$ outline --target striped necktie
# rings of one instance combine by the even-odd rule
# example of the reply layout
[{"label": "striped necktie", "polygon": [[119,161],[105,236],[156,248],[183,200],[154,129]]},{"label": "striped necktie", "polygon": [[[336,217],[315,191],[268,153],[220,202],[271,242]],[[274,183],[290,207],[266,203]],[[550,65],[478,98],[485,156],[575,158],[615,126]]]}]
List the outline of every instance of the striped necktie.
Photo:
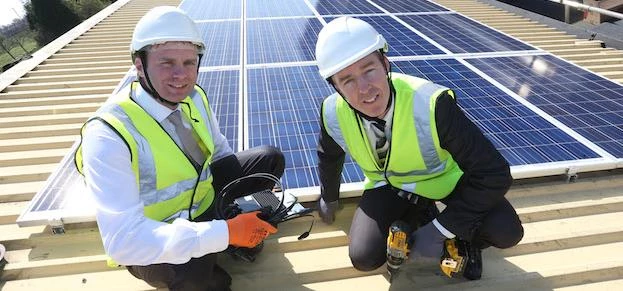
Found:
[{"label": "striped necktie", "polygon": [[380,165],[384,165],[386,156],[389,148],[389,144],[385,134],[385,121],[381,120],[379,121],[371,121],[372,126],[371,128],[377,139],[376,140],[375,150],[379,159]]},{"label": "striped necktie", "polygon": [[197,140],[193,136],[192,129],[186,128],[182,122],[181,115],[179,110],[175,110],[166,118],[174,125],[176,134],[177,134],[181,142],[181,146],[180,146],[185,154],[189,159],[197,170],[201,169],[206,159],[204,154],[199,147]]}]

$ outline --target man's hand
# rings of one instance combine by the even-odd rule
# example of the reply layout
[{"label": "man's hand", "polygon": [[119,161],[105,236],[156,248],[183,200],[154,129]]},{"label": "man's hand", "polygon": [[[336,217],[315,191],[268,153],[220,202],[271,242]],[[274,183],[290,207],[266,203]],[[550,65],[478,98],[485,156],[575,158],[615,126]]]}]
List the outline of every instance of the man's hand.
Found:
[{"label": "man's hand", "polygon": [[337,211],[339,204],[338,200],[326,203],[323,198],[320,198],[319,203],[318,211],[320,216],[324,222],[328,224],[332,224],[335,219],[335,212]]},{"label": "man's hand", "polygon": [[229,244],[238,247],[245,247],[250,248],[254,247],[263,241],[269,234],[273,234],[277,232],[277,229],[269,223],[261,219],[257,216],[260,212],[258,211],[241,214],[233,218],[225,221],[227,222],[229,233]]},{"label": "man's hand", "polygon": [[429,223],[419,228],[411,234],[410,241],[411,248],[410,251],[409,259],[430,258],[439,259],[443,254],[444,243],[447,237],[441,233],[433,223],[429,221]]}]

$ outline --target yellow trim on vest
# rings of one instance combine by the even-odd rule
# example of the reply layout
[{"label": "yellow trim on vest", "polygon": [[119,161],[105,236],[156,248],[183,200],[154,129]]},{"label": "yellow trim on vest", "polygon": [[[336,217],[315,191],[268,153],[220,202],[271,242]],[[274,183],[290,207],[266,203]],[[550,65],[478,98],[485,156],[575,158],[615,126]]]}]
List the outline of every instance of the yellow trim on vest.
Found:
[{"label": "yellow trim on vest", "polygon": [[[418,137],[417,126],[414,122],[414,92],[429,81],[422,79],[399,74],[394,74],[392,80],[396,89],[391,144],[384,167],[377,165],[370,142],[358,116],[342,97],[335,98],[336,116],[342,136],[351,156],[363,171],[366,178],[365,189],[375,188],[379,181],[386,181],[395,187],[403,189],[412,187],[414,193],[432,199],[441,199],[449,194],[453,190],[463,173],[447,151],[441,148],[436,127],[435,111],[436,99],[447,89],[440,89],[431,94],[427,116],[418,117],[429,119],[430,128],[425,130],[430,130],[431,137],[425,135],[432,143],[441,163],[438,168],[428,169],[420,146],[421,142]],[[330,130],[325,121],[325,129]],[[451,96],[455,94],[450,91]]]}]

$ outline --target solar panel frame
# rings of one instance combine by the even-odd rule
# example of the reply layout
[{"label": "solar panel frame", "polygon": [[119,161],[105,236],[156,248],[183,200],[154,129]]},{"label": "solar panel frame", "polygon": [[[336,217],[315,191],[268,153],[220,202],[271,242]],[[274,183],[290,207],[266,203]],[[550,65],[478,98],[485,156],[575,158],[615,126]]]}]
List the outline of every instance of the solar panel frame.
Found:
[{"label": "solar panel frame", "polygon": [[223,66],[240,65],[242,61],[241,52],[241,41],[242,29],[240,20],[235,20],[231,21],[222,21],[198,22],[197,26],[206,46],[205,51],[200,64],[201,67],[212,67]]},{"label": "solar panel frame", "polygon": [[427,14],[397,15],[398,18],[405,22],[410,26],[424,34],[446,48],[453,53],[472,53],[487,52],[510,51],[516,51],[539,50],[532,46],[494,29],[483,25],[472,19],[456,13],[441,13],[439,14]]},{"label": "solar panel frame", "polygon": [[241,112],[240,92],[240,70],[220,70],[216,71],[203,71],[199,73],[197,84],[199,84],[205,91],[211,107],[215,114],[221,132],[226,138],[231,148],[235,151],[241,147],[240,132],[240,116]]},{"label": "solar panel frame", "polygon": [[[375,15],[371,16],[357,16],[355,17],[368,23],[372,26],[382,35],[383,35],[389,45],[389,50],[386,56],[410,56],[431,55],[446,54],[445,52],[437,47],[432,43],[428,41],[395,19],[388,15]],[[327,23],[336,18],[337,17],[322,17]]]},{"label": "solar panel frame", "polygon": [[[248,121],[247,126],[248,148],[261,145],[268,144],[279,147],[286,157],[286,167],[282,180],[286,189],[301,188],[318,186],[318,178],[316,170],[317,159],[316,148],[319,129],[320,105],[326,96],[334,93],[333,89],[319,75],[316,66],[290,66],[285,67],[248,69],[247,74],[247,93]],[[358,167],[348,158],[345,163],[342,178],[345,184],[362,181],[364,177]]]},{"label": "solar panel frame", "polygon": [[[458,87],[462,94],[496,95],[501,90],[523,105],[504,106],[495,112],[475,110],[476,105],[484,107],[501,106],[495,98],[474,98],[473,104],[459,101],[470,118],[485,131],[501,134],[487,134],[498,147],[518,149],[502,153],[515,162],[511,169],[515,179],[623,167],[623,161],[620,157],[623,147],[618,137],[622,136],[620,102],[606,98],[596,103],[584,94],[569,91],[568,83],[590,79],[584,89],[606,96],[610,94],[619,94],[620,85],[592,74],[560,74],[557,78],[568,78],[560,84],[552,84],[547,88],[533,87],[532,93],[548,97],[550,102],[536,102],[537,98],[523,99],[520,85],[512,84],[514,78],[478,65],[493,57],[513,59],[524,56],[545,55],[546,53],[510,36],[450,10],[424,11],[430,1],[399,0],[393,1],[352,0],[346,1],[304,0],[312,14],[284,11],[273,9],[274,17],[258,14],[256,20],[242,13],[250,1],[213,0],[209,1],[184,0],[180,5],[199,25],[218,27],[233,22],[239,23],[238,46],[233,38],[222,41],[216,33],[206,40],[212,50],[205,57],[234,52],[238,47],[239,62],[222,61],[236,59],[236,53],[222,57],[221,61],[207,60],[201,64],[199,83],[204,86],[225,135],[235,150],[242,150],[258,144],[282,144],[290,161],[283,179],[287,187],[303,190],[304,202],[317,199],[319,190],[313,181],[317,181],[315,146],[317,123],[319,102],[333,90],[316,75],[313,54],[316,38],[326,16],[390,17],[407,28],[399,33],[410,34],[414,32],[447,54],[423,55],[419,52],[390,55],[390,60],[397,62],[446,62],[457,61],[495,86]],[[84,184],[76,172],[71,153],[63,158],[58,169],[50,176],[43,191],[39,191],[17,221],[20,226],[94,221],[94,214],[91,203],[85,201]],[[560,154],[571,155],[583,152],[588,148],[602,157],[566,160],[565,156],[554,157],[554,161],[546,163],[521,157],[540,157],[530,155],[524,146],[541,142],[545,152],[552,152],[544,138],[552,139],[553,147],[560,146],[553,141],[568,140],[569,135],[576,140],[565,143],[566,149]],[[354,191],[353,197],[361,194],[363,176],[357,165],[347,158],[343,172],[342,197],[349,197],[348,191]],[[258,83],[262,72],[277,72],[283,83],[292,86],[278,92],[249,93],[248,80]],[[415,20],[410,23],[404,19],[432,19],[438,22],[447,18],[454,27],[444,29],[452,32],[449,36],[458,36],[457,30],[469,33],[450,42],[437,31],[425,29]],[[291,98],[288,106],[294,106],[294,102],[302,104],[307,111],[286,106],[277,111],[259,114],[261,95]],[[276,33],[265,40],[266,34],[259,34],[255,43],[247,37],[254,21],[273,22],[284,27],[285,33]],[[522,135],[521,130],[539,123],[544,119],[555,126],[542,129],[542,135]],[[461,76],[461,71],[440,73],[430,70],[426,75],[433,80],[449,81]],[[274,54],[259,61],[246,59],[262,40],[268,45],[258,47]],[[311,29],[299,31],[293,30],[287,19],[307,19],[312,22]],[[296,127],[289,128],[279,123],[266,124],[265,119],[283,121],[292,118],[304,118]],[[272,132],[287,134],[301,138],[291,143],[282,143]],[[479,121],[496,115],[524,116],[520,119],[507,118],[497,122],[485,122]],[[135,78],[135,73],[131,70],[120,82],[115,92]],[[485,41],[470,43],[465,39],[493,36]],[[303,47],[294,46],[297,37],[303,37]],[[250,122],[257,122],[263,126],[250,130]],[[238,112],[237,124],[231,120],[233,110]],[[318,92],[305,97],[314,85]],[[560,60],[565,65],[553,62],[560,67],[575,66]],[[524,72],[503,69],[517,76]],[[532,83],[546,84],[548,79],[541,79]],[[273,6],[278,5],[277,0],[270,0]],[[474,35],[474,31],[481,31],[482,36]],[[567,98],[573,98],[576,102],[566,102]],[[230,75],[238,73],[237,81]],[[271,81],[266,78],[262,78],[264,84]],[[566,92],[564,96],[552,93]],[[495,81],[489,74],[499,79]]]},{"label": "solar panel frame", "polygon": [[178,7],[186,12],[190,18],[196,21],[203,20],[228,19],[241,19],[243,1],[220,0],[200,1],[184,0]]},{"label": "solar panel frame", "polygon": [[373,3],[377,4],[390,13],[398,13],[421,12],[428,12],[449,11],[448,9],[440,5],[424,0],[394,0],[390,1],[373,1]]},{"label": "solar panel frame", "polygon": [[344,1],[322,0],[308,0],[311,6],[321,15],[335,15],[358,14],[381,14],[384,12],[369,2],[365,0],[352,0]]},{"label": "solar panel frame", "polygon": [[264,0],[260,1],[246,1],[246,15],[247,19],[260,18],[266,18],[300,16],[313,16],[314,12],[308,5],[308,3],[304,0]]},{"label": "solar panel frame", "polygon": [[257,64],[291,62],[314,61],[315,43],[322,24],[318,18],[294,18],[262,19],[246,20],[246,64]]},{"label": "solar panel frame", "polygon": [[623,86],[619,85],[593,73],[551,55],[542,56],[504,57],[466,60],[480,70],[496,79],[502,84],[529,102],[600,147],[618,159],[623,159]]}]

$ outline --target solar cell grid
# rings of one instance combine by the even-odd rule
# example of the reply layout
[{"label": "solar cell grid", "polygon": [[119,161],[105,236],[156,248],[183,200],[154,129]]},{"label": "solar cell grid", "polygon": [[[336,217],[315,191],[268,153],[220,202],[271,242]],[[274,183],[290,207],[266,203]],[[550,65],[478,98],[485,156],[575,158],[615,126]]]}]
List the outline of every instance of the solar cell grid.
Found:
[{"label": "solar cell grid", "polygon": [[218,122],[221,132],[226,138],[234,151],[238,150],[239,110],[239,71],[216,71],[200,72],[198,78],[197,82],[205,91],[211,107],[214,112]]},{"label": "solar cell grid", "polygon": [[[319,185],[316,169],[317,158],[316,151],[319,128],[319,111],[322,100],[327,96],[333,93],[333,89],[319,76],[315,66],[297,67],[248,69],[248,99],[249,117],[248,121],[249,131],[249,147],[270,144],[281,148],[286,158],[286,167],[283,180],[285,188],[299,188]],[[345,183],[362,181],[363,177],[359,169],[348,158],[343,171],[342,178]]]},{"label": "solar cell grid", "polygon": [[181,3],[179,7],[186,12],[194,21],[201,20],[226,19],[241,19],[242,1],[236,0],[214,0],[208,1],[198,0],[192,1],[186,0]]},{"label": "solar cell grid", "polygon": [[408,74],[425,78],[455,90],[458,104],[462,107],[467,116],[476,124],[509,162],[511,166],[574,160],[599,157],[600,156],[520,103],[454,59],[444,60],[410,61],[394,62],[398,71]]},{"label": "solar cell grid", "polygon": [[261,1],[247,1],[246,4],[247,18],[271,17],[292,16],[310,16],[314,15],[312,10],[307,5],[304,0],[263,0]]},{"label": "solar cell grid", "polygon": [[238,65],[241,63],[240,44],[241,35],[240,26],[240,21],[220,21],[216,22],[206,22],[197,24],[206,46],[205,52],[200,65],[204,67],[234,65]]},{"label": "solar cell grid", "polygon": [[382,7],[391,13],[419,12],[429,12],[444,11],[448,11],[447,9],[440,6],[436,4],[426,0],[403,0],[381,1],[376,0],[372,2],[374,2],[378,5]]},{"label": "solar cell grid", "polygon": [[[388,56],[411,56],[426,55],[445,54],[443,51],[432,44],[391,17],[389,16],[362,16],[364,17],[354,16],[357,18],[367,22],[375,28],[385,38],[389,45],[389,49]],[[325,21],[329,22],[336,17],[325,17]]]},{"label": "solar cell grid", "polygon": [[317,18],[297,18],[295,19],[267,19],[247,20],[247,64],[256,64],[303,61],[314,61],[315,44],[318,34],[323,26]]},{"label": "solar cell grid", "polygon": [[506,57],[467,60],[472,64],[536,106],[618,158],[623,158],[623,86],[619,85],[550,55],[542,56]]},{"label": "solar cell grid", "polygon": [[354,14],[368,14],[383,13],[383,12],[365,0],[342,0],[338,1],[330,0],[309,0],[313,7],[317,10],[320,15],[331,15]]},{"label": "solar cell grid", "polygon": [[484,52],[507,51],[536,50],[529,45],[501,33],[458,14],[436,14],[434,15],[399,15],[398,17],[403,20],[411,26],[429,37],[446,48],[453,53],[471,53]]}]

